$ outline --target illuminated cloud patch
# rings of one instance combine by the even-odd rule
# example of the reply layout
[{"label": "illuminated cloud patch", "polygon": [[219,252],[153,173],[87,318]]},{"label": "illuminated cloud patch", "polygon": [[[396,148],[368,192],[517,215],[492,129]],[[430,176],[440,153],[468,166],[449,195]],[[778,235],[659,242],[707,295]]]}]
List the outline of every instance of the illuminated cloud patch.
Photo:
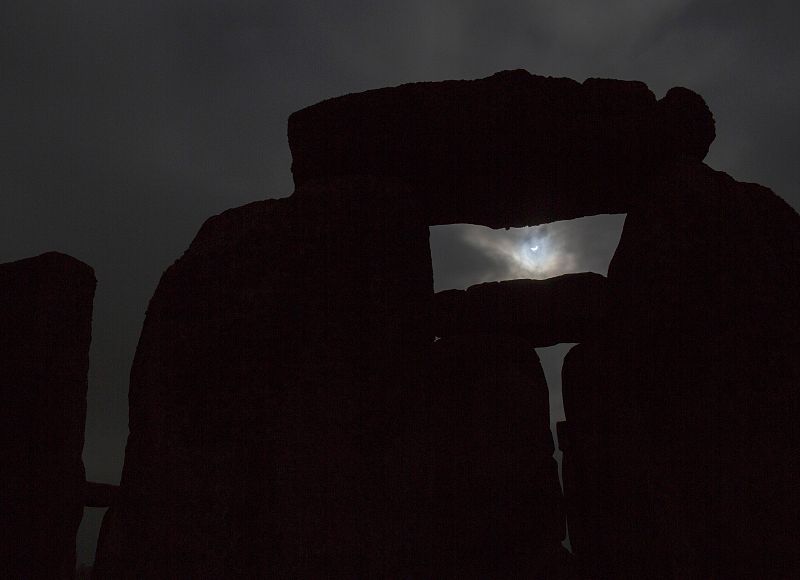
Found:
[{"label": "illuminated cloud patch", "polygon": [[567,273],[591,271],[605,275],[610,261],[618,243],[624,221],[624,214],[594,216],[531,227],[495,230],[485,227],[461,224],[431,228],[431,247],[436,291],[451,288],[463,288],[482,282],[520,278],[543,279]]},{"label": "illuminated cloud patch", "polygon": [[524,278],[543,279],[575,271],[577,259],[570,249],[566,239],[561,234],[561,229],[550,224],[535,227],[498,230],[474,226],[464,231],[465,241],[477,250],[487,255],[495,261],[505,265],[505,269],[509,278]]}]

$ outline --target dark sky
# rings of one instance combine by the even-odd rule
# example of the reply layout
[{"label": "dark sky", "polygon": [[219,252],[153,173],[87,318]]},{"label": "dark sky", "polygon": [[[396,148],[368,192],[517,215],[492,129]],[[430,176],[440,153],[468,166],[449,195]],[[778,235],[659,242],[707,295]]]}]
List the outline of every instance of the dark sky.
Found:
[{"label": "dark sky", "polygon": [[[524,68],[535,74],[571,77],[580,81],[592,76],[644,80],[659,98],[672,86],[683,85],[702,94],[715,114],[718,135],[706,162],[744,181],[762,182],[799,209],[800,97],[800,47],[796,29],[800,10],[793,1],[634,0],[624,1],[412,0],[401,3],[344,0],[218,1],[8,0],[0,4],[0,98],[2,121],[0,180],[0,263],[59,249],[94,266],[99,283],[95,303],[85,458],[89,479],[118,482],[127,432],[127,376],[147,303],[163,270],[183,252],[206,217],[253,200],[289,195],[292,190],[285,121],[291,112],[331,96],[412,81],[484,77],[503,69]],[[459,287],[486,280],[590,270],[604,273],[619,236],[623,216],[602,216],[554,224],[531,231],[496,232],[461,225],[432,229],[436,289]],[[88,509],[79,537],[79,561],[91,561],[101,510]],[[556,400],[561,388],[557,378],[564,345],[540,351]],[[524,253],[539,245],[536,256]],[[554,400],[554,420],[561,411]]]}]

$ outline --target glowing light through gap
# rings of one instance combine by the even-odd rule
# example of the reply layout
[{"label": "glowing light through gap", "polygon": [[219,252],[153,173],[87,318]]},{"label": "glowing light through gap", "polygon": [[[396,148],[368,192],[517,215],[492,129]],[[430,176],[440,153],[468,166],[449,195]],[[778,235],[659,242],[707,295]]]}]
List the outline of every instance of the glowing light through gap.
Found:
[{"label": "glowing light through gap", "polygon": [[464,288],[484,282],[522,278],[542,279],[573,272],[596,272],[606,276],[609,263],[619,241],[625,219],[624,213],[594,216],[558,221],[533,227],[501,229],[496,230],[478,225],[462,224],[435,226],[430,228],[430,241],[436,291],[454,288]]},{"label": "glowing light through gap", "polygon": [[464,239],[467,243],[506,266],[508,278],[528,278],[543,279],[574,271],[576,267],[576,258],[566,247],[567,241],[558,227],[553,228],[549,224],[540,226],[507,230],[496,230],[480,227],[471,227],[464,232]]}]

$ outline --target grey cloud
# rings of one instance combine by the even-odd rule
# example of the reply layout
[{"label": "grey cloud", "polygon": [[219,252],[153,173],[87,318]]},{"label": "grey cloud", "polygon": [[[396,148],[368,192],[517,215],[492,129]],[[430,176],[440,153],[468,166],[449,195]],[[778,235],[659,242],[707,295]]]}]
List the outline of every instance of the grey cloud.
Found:
[{"label": "grey cloud", "polygon": [[609,262],[618,243],[624,221],[624,215],[600,215],[559,222],[533,227],[498,230],[472,225],[441,226],[432,228],[431,245],[436,289],[461,288],[486,281],[521,278],[541,279],[572,272],[592,271],[606,275]]}]

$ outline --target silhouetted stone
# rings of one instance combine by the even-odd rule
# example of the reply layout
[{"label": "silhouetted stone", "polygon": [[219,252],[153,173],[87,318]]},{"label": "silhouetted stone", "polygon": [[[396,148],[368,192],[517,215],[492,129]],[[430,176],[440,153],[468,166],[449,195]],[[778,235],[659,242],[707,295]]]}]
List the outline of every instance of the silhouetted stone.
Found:
[{"label": "silhouetted stone", "polygon": [[603,213],[624,213],[633,199],[648,193],[641,188],[654,172],[678,159],[702,160],[714,138],[714,120],[701,97],[686,89],[673,89],[659,102],[643,82],[588,78],[582,84],[570,79],[535,76],[523,70],[501,72],[480,80],[415,83],[342,96],[309,107],[290,115],[288,136],[293,158],[292,169],[296,185],[335,176],[370,175],[414,185],[409,205],[419,212],[421,221],[429,224],[472,223],[496,227],[516,227]]},{"label": "silhouetted stone", "polygon": [[603,339],[581,346],[581,356],[569,356],[564,368],[565,409],[571,437],[568,464],[574,457],[588,481],[582,485],[583,521],[577,523],[576,554],[583,549],[604,577],[796,577],[800,571],[800,497],[798,390],[800,375],[800,307],[796,298],[800,280],[800,217],[782,200],[762,186],[741,183],[699,164],[682,164],[653,182],[650,194],[629,211],[620,244],[608,271],[610,310]]},{"label": "silhouetted stone", "polygon": [[435,293],[433,311],[433,334],[440,337],[468,333],[480,333],[514,335],[524,338],[535,347],[544,347],[563,342],[580,342],[591,337],[604,312],[605,292],[605,277],[594,273],[581,273],[564,275],[544,280],[530,280],[524,279],[485,283],[472,286],[466,290],[448,290]]},{"label": "silhouetted stone", "polygon": [[434,343],[432,363],[434,375],[429,387],[420,391],[411,406],[405,441],[403,477],[407,487],[406,524],[404,550],[405,573],[417,578],[555,578],[560,571],[561,543],[565,535],[560,489],[549,422],[549,400],[547,386],[536,352],[529,343],[512,337],[483,335],[449,337]]},{"label": "silhouetted stone", "polygon": [[84,466],[82,462],[92,309],[96,282],[92,268],[69,256],[53,252],[0,266],[0,432],[0,576],[7,578],[53,579],[75,577],[75,538],[83,511]]},{"label": "silhouetted stone", "polygon": [[[643,83],[590,79],[581,84],[514,71],[479,80],[411,84],[332,99],[291,115],[288,127],[296,189],[291,198],[250,204],[209,219],[185,254],[166,271],[150,304],[131,373],[130,432],[121,486],[101,529],[95,574],[99,578],[208,577],[390,578],[397,570],[450,574],[547,577],[564,554],[558,545],[563,533],[543,378],[534,352],[510,338],[448,340],[434,346],[435,364],[430,364],[432,281],[427,225],[471,222],[496,227],[528,225],[601,213],[640,212],[657,232],[673,210],[655,178],[676,184],[673,166],[682,163],[695,172],[714,135],[713,118],[700,97],[685,89],[673,89],[659,102]],[[577,374],[615,386],[609,409],[637,412],[613,425],[615,439],[598,430],[603,455],[596,470],[602,489],[631,489],[605,480],[610,458],[623,464],[632,448],[630,433],[647,432],[649,417],[616,369],[640,369],[655,351],[629,328],[654,332],[634,300],[624,305],[624,283],[616,290],[621,308],[595,344],[603,369]],[[628,515],[609,522],[610,537],[590,540],[600,546],[617,545],[617,558],[637,547]],[[542,334],[549,341],[582,333],[586,322],[568,318]],[[656,523],[647,558],[675,534]],[[631,482],[641,483],[637,464],[619,467]],[[640,495],[618,506],[641,515]],[[462,477],[453,471],[453,457],[472,469]],[[512,315],[487,307],[481,311],[502,321]],[[687,312],[670,312],[679,328]],[[684,339],[675,333],[663,336],[670,345]],[[655,264],[639,264],[646,279]],[[490,440],[498,440],[498,454],[490,455]]]},{"label": "silhouetted stone", "polygon": [[[641,507],[645,490],[641,487],[642,474],[636,472],[637,466],[653,458],[647,443],[639,434],[647,429],[640,412],[631,402],[629,393],[619,387],[616,376],[609,369],[630,368],[618,355],[632,347],[628,344],[607,346],[598,342],[575,345],[565,356],[562,372],[562,391],[566,422],[558,425],[559,446],[563,452],[562,477],[571,548],[587,578],[620,578],[651,577],[667,570],[662,565],[651,561],[652,553],[643,553],[641,544],[653,540],[651,517],[644,516]],[[637,515],[636,519],[630,516],[631,509]]]},{"label": "silhouetted stone", "polygon": [[[165,272],[149,307],[131,374],[130,433],[119,494],[104,521],[95,570],[96,578],[142,577],[380,577],[397,566],[400,536],[398,435],[402,390],[420,382],[430,342],[429,318],[432,278],[427,226],[406,219],[405,192],[371,180],[351,180],[306,187],[302,196],[258,202],[228,211],[207,221],[186,253]],[[367,207],[356,202],[361,192],[376,201]]]}]

